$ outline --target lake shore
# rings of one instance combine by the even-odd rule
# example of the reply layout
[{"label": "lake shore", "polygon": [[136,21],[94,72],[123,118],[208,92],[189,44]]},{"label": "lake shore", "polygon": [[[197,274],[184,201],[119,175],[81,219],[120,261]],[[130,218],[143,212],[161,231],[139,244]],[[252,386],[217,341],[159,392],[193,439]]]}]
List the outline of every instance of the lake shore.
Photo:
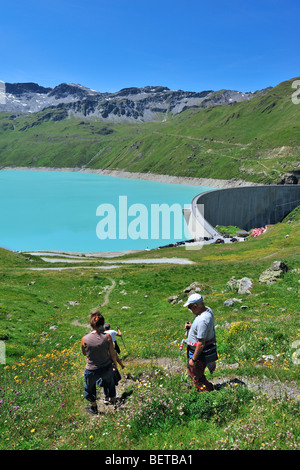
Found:
[{"label": "lake shore", "polygon": [[118,170],[93,169],[85,168],[67,168],[45,167],[21,167],[15,166],[11,167],[7,166],[0,168],[0,170],[34,171],[48,171],[69,172],[90,173],[115,177],[122,178],[146,180],[174,184],[179,184],[210,187],[218,189],[223,189],[244,186],[256,186],[259,184],[240,180],[227,180],[207,178],[198,178],[163,175],[151,173],[135,173],[126,171]]}]

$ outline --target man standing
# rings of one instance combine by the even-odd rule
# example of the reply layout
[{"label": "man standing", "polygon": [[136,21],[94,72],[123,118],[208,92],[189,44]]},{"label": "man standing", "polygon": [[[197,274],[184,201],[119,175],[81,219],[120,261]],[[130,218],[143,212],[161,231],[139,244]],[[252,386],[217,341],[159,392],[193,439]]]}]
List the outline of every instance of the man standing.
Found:
[{"label": "man standing", "polygon": [[113,341],[114,345],[115,348],[117,353],[120,354],[120,349],[115,339],[116,336],[121,337],[122,337],[122,334],[118,326],[115,328],[117,328],[117,332],[116,330],[112,330],[110,325],[109,323],[105,323],[104,326],[105,333],[108,333],[111,337]]},{"label": "man standing", "polygon": [[209,346],[214,346],[216,341],[215,335],[214,316],[212,310],[204,305],[204,300],[202,296],[198,294],[192,294],[184,305],[184,307],[188,307],[195,316],[193,323],[186,322],[185,327],[189,331],[187,341],[188,346],[187,349],[188,371],[190,377],[193,381],[196,387],[197,391],[213,391],[213,384],[207,380],[204,373],[206,366],[207,366],[212,374],[216,366],[215,361],[217,358],[216,354],[211,354],[210,357],[206,357],[205,351],[209,349]]}]

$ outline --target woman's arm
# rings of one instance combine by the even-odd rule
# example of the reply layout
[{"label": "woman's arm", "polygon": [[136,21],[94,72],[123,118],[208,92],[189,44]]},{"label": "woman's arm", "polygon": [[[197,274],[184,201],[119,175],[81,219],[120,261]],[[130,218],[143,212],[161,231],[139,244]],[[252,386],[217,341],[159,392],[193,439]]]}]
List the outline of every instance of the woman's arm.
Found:
[{"label": "woman's arm", "polygon": [[81,342],[81,350],[83,355],[86,356],[86,351],[85,346],[84,337],[82,337]]}]

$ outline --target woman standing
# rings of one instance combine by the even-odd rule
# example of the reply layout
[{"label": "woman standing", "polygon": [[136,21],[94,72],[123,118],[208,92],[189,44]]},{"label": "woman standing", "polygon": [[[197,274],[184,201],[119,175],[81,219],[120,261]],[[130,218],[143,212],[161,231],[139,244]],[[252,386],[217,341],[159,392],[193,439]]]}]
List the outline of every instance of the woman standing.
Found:
[{"label": "woman standing", "polygon": [[104,317],[98,311],[91,314],[90,321],[92,331],[83,337],[81,341],[81,349],[84,356],[86,356],[87,361],[84,373],[84,397],[88,400],[87,411],[92,414],[98,414],[96,399],[96,385],[104,388],[105,396],[109,398],[113,404],[116,400],[116,391],[113,372],[113,367],[117,369],[117,359],[111,336],[104,332]]}]

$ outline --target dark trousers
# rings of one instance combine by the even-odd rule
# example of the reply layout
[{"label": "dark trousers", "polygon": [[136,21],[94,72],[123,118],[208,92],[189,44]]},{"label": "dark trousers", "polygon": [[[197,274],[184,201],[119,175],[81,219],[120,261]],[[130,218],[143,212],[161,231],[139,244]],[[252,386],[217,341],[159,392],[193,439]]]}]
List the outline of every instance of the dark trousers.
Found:
[{"label": "dark trousers", "polygon": [[213,390],[213,384],[209,382],[206,378],[204,373],[206,366],[206,364],[201,361],[198,360],[195,364],[194,362],[194,367],[192,367],[188,365],[188,372],[189,376],[192,380],[196,387],[197,391],[201,392],[205,391],[209,391],[209,392]]},{"label": "dark trousers", "polygon": [[88,401],[92,402],[96,402],[96,386],[103,387],[105,396],[113,399],[116,395],[116,390],[115,385],[112,365],[107,366],[109,367],[93,370],[85,369],[84,374],[84,396]]}]

